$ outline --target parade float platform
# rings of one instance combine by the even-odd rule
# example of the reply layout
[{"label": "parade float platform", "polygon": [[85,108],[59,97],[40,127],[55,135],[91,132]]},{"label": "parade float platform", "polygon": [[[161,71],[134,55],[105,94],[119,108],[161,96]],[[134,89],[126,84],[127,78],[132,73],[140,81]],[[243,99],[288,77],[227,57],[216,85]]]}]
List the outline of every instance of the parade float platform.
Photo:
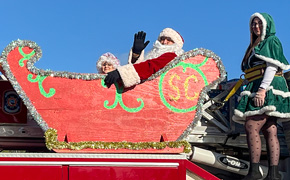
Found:
[{"label": "parade float platform", "polygon": [[219,57],[209,50],[200,48],[191,50],[176,58],[162,69],[154,74],[147,80],[138,85],[126,89],[119,83],[107,88],[104,84],[105,75],[93,73],[79,73],[38,69],[34,64],[42,57],[42,50],[34,41],[18,40],[9,44],[4,50],[1,56],[1,71],[6,77],[15,91],[20,97],[34,119],[45,133],[46,147],[56,152],[85,153],[190,153],[191,149],[190,145],[185,139],[201,117],[201,109],[206,93],[225,78],[224,68]]}]

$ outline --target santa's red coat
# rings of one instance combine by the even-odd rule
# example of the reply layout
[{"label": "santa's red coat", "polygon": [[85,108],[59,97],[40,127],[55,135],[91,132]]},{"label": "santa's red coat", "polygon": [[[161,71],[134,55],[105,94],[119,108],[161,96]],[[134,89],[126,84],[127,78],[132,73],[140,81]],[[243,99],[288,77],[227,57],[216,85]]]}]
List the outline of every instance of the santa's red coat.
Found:
[{"label": "santa's red coat", "polygon": [[157,71],[161,69],[177,56],[174,52],[167,52],[169,53],[165,53],[160,56],[156,58],[145,61],[134,65],[130,64],[123,66],[119,67],[118,70],[120,74],[122,80],[125,87],[130,87],[140,83],[142,81],[140,80],[145,80],[149,78],[152,74],[156,73]]}]

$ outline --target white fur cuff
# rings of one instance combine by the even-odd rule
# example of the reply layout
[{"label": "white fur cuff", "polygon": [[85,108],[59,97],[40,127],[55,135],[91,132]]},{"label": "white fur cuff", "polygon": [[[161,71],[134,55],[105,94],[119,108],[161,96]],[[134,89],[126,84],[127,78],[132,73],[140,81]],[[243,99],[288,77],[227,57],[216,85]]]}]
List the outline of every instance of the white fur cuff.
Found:
[{"label": "white fur cuff", "polygon": [[[134,64],[136,64],[144,61],[144,51],[143,49],[139,57],[135,63]],[[132,48],[129,53],[128,60],[128,64],[132,64],[131,62],[132,58],[132,53],[133,55]]]},{"label": "white fur cuff", "polygon": [[119,72],[124,85],[124,87],[130,87],[140,83],[140,78],[133,65],[132,64],[128,64],[123,66],[117,68],[117,69]]}]

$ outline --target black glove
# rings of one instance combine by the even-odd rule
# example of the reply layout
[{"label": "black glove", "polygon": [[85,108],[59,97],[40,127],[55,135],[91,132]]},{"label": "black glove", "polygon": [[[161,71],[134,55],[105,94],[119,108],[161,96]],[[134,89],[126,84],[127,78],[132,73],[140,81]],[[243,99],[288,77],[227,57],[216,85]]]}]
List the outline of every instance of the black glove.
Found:
[{"label": "black glove", "polygon": [[146,33],[142,31],[137,32],[139,33],[135,33],[133,47],[132,49],[133,53],[140,54],[141,54],[142,50],[146,48],[146,47],[149,43],[151,41],[147,41],[144,43],[146,35]]},{"label": "black glove", "polygon": [[115,70],[110,72],[109,72],[106,77],[104,81],[107,87],[110,88],[111,85],[115,83],[119,80],[121,79],[120,75],[118,71],[119,70]]}]

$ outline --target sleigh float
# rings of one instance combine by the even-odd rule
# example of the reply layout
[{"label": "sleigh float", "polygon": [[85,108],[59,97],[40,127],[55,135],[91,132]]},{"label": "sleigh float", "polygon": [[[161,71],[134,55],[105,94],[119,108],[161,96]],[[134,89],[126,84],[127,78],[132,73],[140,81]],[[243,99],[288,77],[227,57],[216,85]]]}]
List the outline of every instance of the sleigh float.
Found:
[{"label": "sleigh float", "polygon": [[78,73],[38,69],[34,64],[42,55],[41,48],[33,41],[17,40],[9,44],[2,53],[1,60],[1,72],[7,77],[14,89],[21,98],[33,118],[45,133],[46,147],[57,152],[80,152],[113,153],[188,153],[192,150],[186,139],[189,133],[194,128],[201,118],[202,106],[205,100],[205,94],[225,78],[225,72],[220,58],[208,49],[195,49],[187,52],[172,61],[162,69],[140,84],[130,88],[124,89],[119,83],[109,89],[104,84],[103,80],[105,75],[90,73]]}]

